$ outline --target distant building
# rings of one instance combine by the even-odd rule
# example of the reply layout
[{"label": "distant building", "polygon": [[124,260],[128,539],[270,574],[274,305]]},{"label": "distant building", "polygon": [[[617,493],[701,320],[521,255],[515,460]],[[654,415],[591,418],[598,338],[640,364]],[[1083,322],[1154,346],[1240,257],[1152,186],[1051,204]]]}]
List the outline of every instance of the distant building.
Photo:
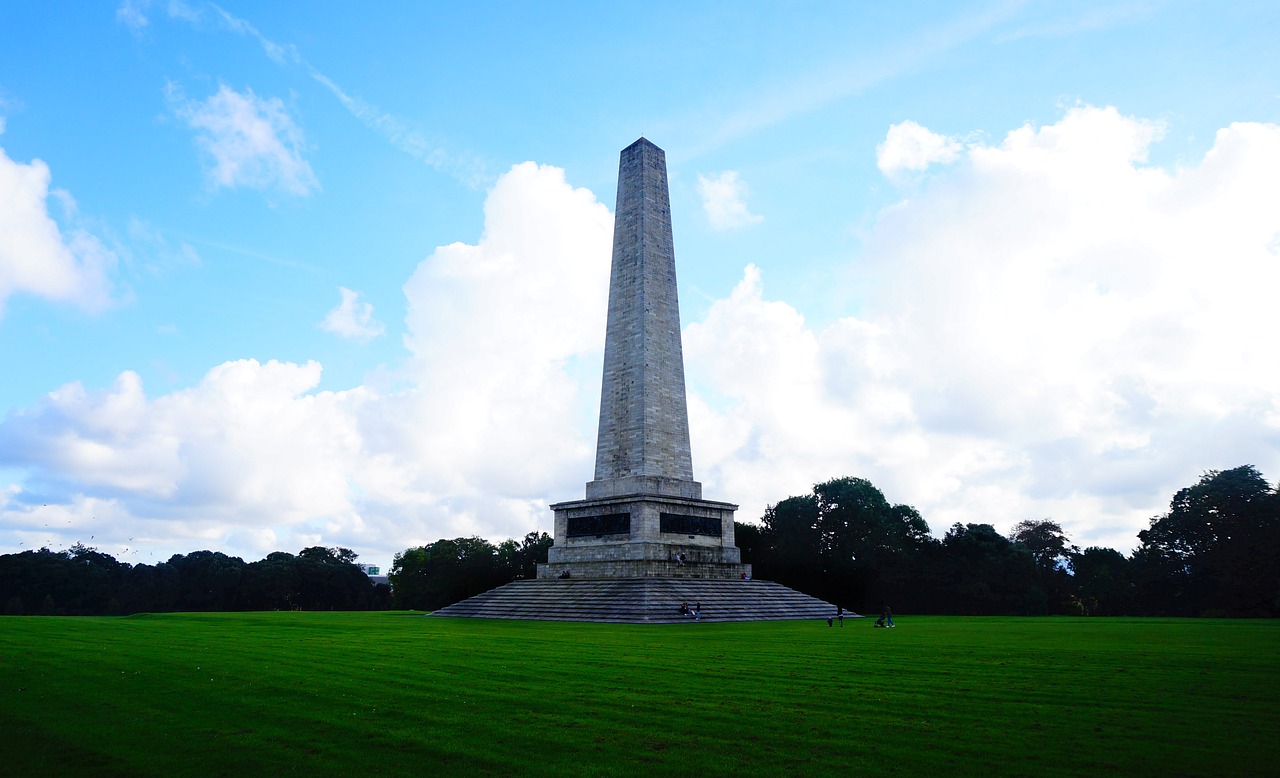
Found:
[{"label": "distant building", "polygon": [[380,567],[375,565],[370,565],[357,562],[357,566],[376,584],[385,584],[389,585],[389,580],[388,576],[380,574]]}]

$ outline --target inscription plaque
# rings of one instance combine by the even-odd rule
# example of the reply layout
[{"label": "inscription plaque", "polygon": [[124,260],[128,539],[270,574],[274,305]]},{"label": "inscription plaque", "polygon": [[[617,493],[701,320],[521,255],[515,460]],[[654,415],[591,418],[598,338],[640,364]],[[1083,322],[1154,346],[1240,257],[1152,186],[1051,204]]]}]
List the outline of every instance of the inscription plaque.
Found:
[{"label": "inscription plaque", "polygon": [[722,525],[720,519],[707,517],[699,517],[665,512],[660,514],[660,531],[666,533],[722,537]]},{"label": "inscription plaque", "polygon": [[630,533],[630,513],[618,513],[579,517],[568,517],[567,522],[567,537],[583,537]]}]

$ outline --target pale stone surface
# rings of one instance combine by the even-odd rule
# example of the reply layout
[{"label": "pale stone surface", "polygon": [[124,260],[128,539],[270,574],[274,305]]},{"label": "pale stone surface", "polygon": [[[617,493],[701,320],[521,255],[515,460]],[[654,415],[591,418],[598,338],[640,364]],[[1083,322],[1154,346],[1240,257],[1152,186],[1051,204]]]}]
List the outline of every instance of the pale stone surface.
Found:
[{"label": "pale stone surface", "polygon": [[[772,582],[740,580],[712,580],[683,577],[677,573],[669,577],[645,577],[637,576],[590,580],[519,580],[436,611],[433,617],[454,617],[609,622],[651,624],[697,623],[693,618],[680,612],[681,603],[699,610],[699,621],[715,622],[790,619],[826,620],[837,614],[836,606]],[[844,618],[860,618],[857,614],[845,611]]]},{"label": "pale stone surface", "polygon": [[[738,506],[728,503],[653,495],[633,495],[621,498],[565,502],[551,506],[555,513],[554,546],[549,550],[548,563],[539,573],[539,577],[553,577],[568,568],[577,577],[668,577],[677,575],[708,578],[736,578],[750,573],[750,565],[742,565],[740,551],[734,544],[733,514]],[[572,518],[625,514],[629,516],[629,531],[625,533],[572,536],[568,530]],[[720,532],[718,536],[661,530],[663,514],[706,519],[715,523]],[[685,563],[679,564],[678,555],[683,555]]]},{"label": "pale stone surface", "polygon": [[539,578],[553,578],[568,569],[577,578],[666,577],[724,579],[751,574],[734,543],[734,504],[702,499],[702,485],[693,479],[671,220],[664,151],[642,138],[621,152],[595,477],[586,487],[586,499],[555,504],[554,541],[547,564],[539,566]]},{"label": "pale stone surface", "polygon": [[653,493],[700,498],[700,486],[693,481],[672,228],[664,152],[643,137],[621,152],[595,475],[586,492],[589,498],[635,493]]}]

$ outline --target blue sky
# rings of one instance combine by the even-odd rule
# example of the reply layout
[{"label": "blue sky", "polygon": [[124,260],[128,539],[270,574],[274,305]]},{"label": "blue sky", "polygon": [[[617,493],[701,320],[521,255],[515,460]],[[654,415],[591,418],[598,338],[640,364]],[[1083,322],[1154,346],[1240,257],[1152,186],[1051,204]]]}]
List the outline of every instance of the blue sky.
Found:
[{"label": "blue sky", "polygon": [[0,13],[0,552],[85,541],[134,563],[210,547],[252,558],[314,544],[344,545],[385,566],[397,550],[445,536],[479,534],[496,540],[552,525],[546,503],[579,497],[591,475],[617,152],[643,134],[668,152],[696,472],[709,498],[741,503],[740,520],[832,476],[862,475],[922,512],[938,535],[954,522],[990,522],[1003,532],[1022,519],[1053,517],[1081,544],[1131,549],[1141,528],[1202,471],[1251,463],[1280,478],[1280,372],[1273,354],[1280,252],[1280,15],[1270,3],[1137,2],[480,4],[152,2],[7,5]]}]

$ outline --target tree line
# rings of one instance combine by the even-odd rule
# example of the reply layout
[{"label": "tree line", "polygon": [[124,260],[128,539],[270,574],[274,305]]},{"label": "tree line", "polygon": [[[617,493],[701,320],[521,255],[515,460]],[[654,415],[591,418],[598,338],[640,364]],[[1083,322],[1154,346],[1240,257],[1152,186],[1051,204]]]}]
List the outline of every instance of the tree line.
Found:
[{"label": "tree line", "polygon": [[0,556],[0,601],[5,615],[124,615],[142,612],[277,610],[365,610],[387,608],[391,603],[391,590],[386,584],[376,584],[355,564],[356,554],[347,548],[308,547],[296,555],[277,551],[258,561],[246,564],[241,558],[206,550],[172,556],[166,563],[130,565],[96,549],[78,544],[65,551],[38,550]]},{"label": "tree line", "polygon": [[1218,616],[1280,616],[1280,496],[1254,467],[1247,465],[1228,470],[1206,472],[1199,482],[1176,493],[1167,512],[1152,519],[1149,528],[1139,533],[1140,544],[1129,556],[1105,547],[1076,548],[1058,523],[1049,519],[1021,521],[1006,538],[988,523],[954,524],[940,540],[933,537],[925,520],[911,506],[891,504],[873,484],[862,478],[838,478],[815,486],[811,494],[790,497],[768,508],[760,525],[736,524],[736,540],[756,577],[776,581],[856,611],[876,612],[885,604],[906,612],[973,615],[1026,614]]},{"label": "tree line", "polygon": [[[972,615],[1029,614],[1217,616],[1280,616],[1280,495],[1253,466],[1247,465],[1224,471],[1209,471],[1195,484],[1176,492],[1166,513],[1154,517],[1131,555],[1096,546],[1080,550],[1053,519],[1019,521],[1007,537],[986,523],[954,524],[939,540],[913,506],[892,504],[866,479],[845,477],[816,485],[810,494],[790,497],[768,507],[759,525],[735,523],[737,545],[757,578],[772,580],[859,612],[876,612],[885,604],[905,612]],[[294,555],[278,551],[253,564],[212,550],[176,556],[158,565],[130,565],[80,543],[65,551],[38,550],[0,556],[0,598],[5,614],[94,615],[171,611],[437,609],[519,578],[533,578],[553,541],[546,532],[534,532],[495,544],[479,537],[443,539],[396,554],[388,576],[392,586],[374,584],[355,563],[356,555],[347,548],[310,547]]]},{"label": "tree line", "polygon": [[255,563],[209,550],[175,555],[163,563],[130,565],[83,543],[61,552],[44,549],[0,556],[0,603],[3,615],[125,615],[143,612],[296,610],[358,610],[403,609],[434,610],[518,578],[535,578],[537,562],[545,562],[553,538],[545,532],[532,532],[519,541],[509,539],[495,545],[482,538],[444,539],[397,553],[389,578],[392,584],[376,584],[356,563],[357,555],[348,548],[311,546],[295,555],[278,551]]},{"label": "tree line", "polygon": [[443,539],[396,554],[388,576],[395,594],[395,603],[398,608],[433,611],[517,579],[536,577],[536,564],[547,562],[547,553],[553,542],[553,537],[544,532],[530,532],[520,542],[509,538],[496,546],[480,537]]}]

